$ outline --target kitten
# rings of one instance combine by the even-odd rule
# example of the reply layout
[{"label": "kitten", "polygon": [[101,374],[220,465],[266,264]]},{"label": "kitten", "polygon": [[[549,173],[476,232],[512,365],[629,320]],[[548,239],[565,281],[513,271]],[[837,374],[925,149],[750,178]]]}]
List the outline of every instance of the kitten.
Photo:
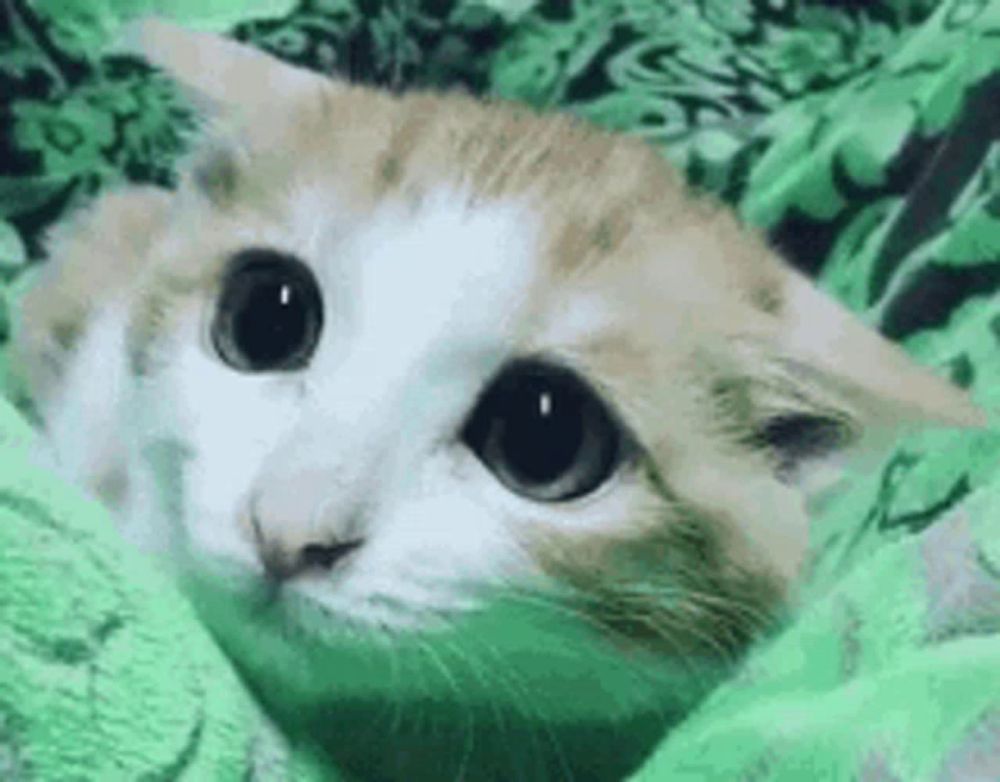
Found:
[{"label": "kitten", "polygon": [[114,509],[126,536],[168,563],[236,664],[269,708],[348,767],[371,778],[414,779],[425,764],[431,779],[618,779],[638,763],[650,743],[780,619],[806,547],[805,481],[811,470],[915,424],[978,425],[982,416],[961,392],[916,365],[781,263],[760,239],[714,202],[685,193],[681,180],[651,148],[560,115],[541,116],[519,106],[430,93],[394,95],[322,78],[222,38],[149,20],[134,28],[140,50],[192,92],[213,123],[173,192],[134,186],[108,195],[54,232],[48,264],[22,302],[15,333],[15,358],[63,471]]}]

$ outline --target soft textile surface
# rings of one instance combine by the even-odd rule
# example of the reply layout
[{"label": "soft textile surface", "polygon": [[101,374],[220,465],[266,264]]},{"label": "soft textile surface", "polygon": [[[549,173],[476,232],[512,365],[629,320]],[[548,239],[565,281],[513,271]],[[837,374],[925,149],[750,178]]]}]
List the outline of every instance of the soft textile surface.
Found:
[{"label": "soft textile surface", "polygon": [[[924,362],[950,376],[992,411],[1000,407],[1000,19],[1000,0],[929,0],[580,0],[306,0],[302,2],[7,0],[0,15],[0,274],[10,284],[40,256],[39,233],[69,209],[120,178],[167,183],[190,117],[166,80],[130,58],[99,56],[100,46],[126,13],[157,11],[239,36],[296,63],[389,86],[452,85],[574,111],[607,126],[646,136],[686,170],[692,182],[718,193],[767,231],[788,258]],[[991,432],[926,434],[908,439],[881,465],[826,500],[813,525],[813,558],[798,619],[668,736],[636,780],[986,780],[1000,775],[1000,434]],[[0,412],[0,779],[312,778],[320,774],[304,749],[289,749],[266,725],[180,597],[116,541],[103,512],[23,462],[24,425],[8,407]]]},{"label": "soft textile surface", "polygon": [[25,437],[10,409],[2,410],[5,449],[0,462],[0,780],[57,780],[176,779],[182,773],[189,779],[330,779],[308,752],[292,751],[260,713],[186,604],[163,579],[124,549],[99,505],[87,503],[52,477],[28,465],[19,444]]}]

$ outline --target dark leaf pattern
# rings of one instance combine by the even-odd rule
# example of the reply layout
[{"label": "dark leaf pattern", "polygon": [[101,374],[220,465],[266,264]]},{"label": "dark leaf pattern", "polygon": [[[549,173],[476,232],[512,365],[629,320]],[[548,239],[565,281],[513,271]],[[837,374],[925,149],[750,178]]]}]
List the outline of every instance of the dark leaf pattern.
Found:
[{"label": "dark leaf pattern", "polygon": [[[713,192],[765,229],[789,260],[925,362],[971,390],[986,406],[1000,403],[1000,2],[987,0],[299,0],[289,14],[266,18],[234,15],[233,35],[302,67],[396,90],[426,86],[463,89],[571,111],[607,127],[645,137],[685,170],[693,186]],[[5,284],[42,257],[40,238],[64,213],[118,181],[171,183],[173,167],[194,124],[190,110],[166,80],[135,59],[99,52],[121,13],[114,2],[4,0],[0,5],[0,233],[0,270]],[[956,522],[973,498],[996,496],[1000,441],[995,431],[967,435],[936,433],[910,438],[884,465],[826,508],[815,537],[812,584],[818,596],[862,562],[895,556],[893,545]],[[862,588],[850,588],[832,616],[851,615],[852,664],[839,669],[844,680],[859,674],[869,626]],[[782,764],[773,743],[726,778],[779,778]],[[779,675],[780,648],[743,677],[749,688]],[[19,768],[20,756],[0,721],[0,769]],[[868,768],[896,768],[877,747],[865,755]],[[963,525],[972,552],[988,527]],[[749,697],[736,686],[720,700]],[[0,306],[0,342],[7,336],[6,318]]]}]

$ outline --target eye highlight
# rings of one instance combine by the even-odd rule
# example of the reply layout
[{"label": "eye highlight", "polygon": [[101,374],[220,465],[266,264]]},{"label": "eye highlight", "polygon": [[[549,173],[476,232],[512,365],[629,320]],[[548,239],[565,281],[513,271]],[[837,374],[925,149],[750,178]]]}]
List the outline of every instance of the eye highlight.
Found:
[{"label": "eye highlight", "polygon": [[305,367],[314,353],[323,325],[323,305],[317,282],[309,268],[296,257],[269,248],[249,248],[236,253],[230,260],[225,272],[211,327],[211,339],[216,352],[224,362],[235,369],[245,372],[291,371]]},{"label": "eye highlight", "polygon": [[571,371],[540,361],[519,361],[502,372],[483,394],[463,428],[461,439],[506,487],[517,494],[541,502],[563,502],[582,497],[595,491],[613,475],[622,461],[623,433],[604,404],[592,390]]}]

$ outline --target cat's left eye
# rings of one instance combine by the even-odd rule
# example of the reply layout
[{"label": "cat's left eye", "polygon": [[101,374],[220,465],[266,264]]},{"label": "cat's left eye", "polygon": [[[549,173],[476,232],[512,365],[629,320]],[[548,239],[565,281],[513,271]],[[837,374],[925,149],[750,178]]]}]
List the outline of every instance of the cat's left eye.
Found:
[{"label": "cat's left eye", "polygon": [[315,276],[304,263],[293,256],[266,248],[249,248],[232,256],[225,273],[211,328],[212,342],[220,358],[235,369],[248,372],[288,371],[302,368],[307,364],[317,346],[323,323],[322,299]]},{"label": "cat's left eye", "polygon": [[536,501],[551,502],[569,501],[593,493],[614,474],[622,459],[623,434],[607,408],[594,392],[570,371],[539,361],[523,361],[510,366],[496,378],[480,399],[463,429],[462,439],[492,473],[511,491]]}]

